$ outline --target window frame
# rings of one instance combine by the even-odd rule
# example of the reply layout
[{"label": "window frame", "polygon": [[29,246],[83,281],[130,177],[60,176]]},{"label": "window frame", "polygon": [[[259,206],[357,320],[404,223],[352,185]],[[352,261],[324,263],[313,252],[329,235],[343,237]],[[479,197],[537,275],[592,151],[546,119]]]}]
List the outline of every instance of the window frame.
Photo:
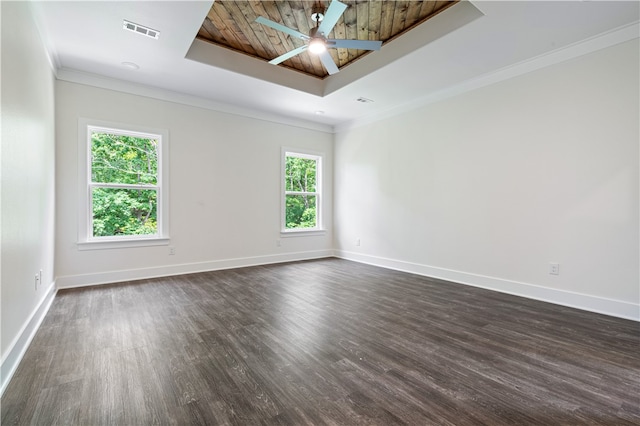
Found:
[{"label": "window frame", "polygon": [[[281,228],[280,233],[282,237],[306,236],[317,235],[324,235],[326,231],[323,224],[323,216],[322,212],[323,202],[323,175],[324,153],[305,149],[286,147],[282,147],[281,152],[281,171],[280,175],[281,185]],[[316,185],[315,192],[308,192],[286,191],[286,161],[289,156],[300,158],[316,160]],[[301,195],[308,194],[316,196],[316,226],[312,228],[286,228],[286,205],[287,195]]]},{"label": "window frame", "polygon": [[[78,123],[78,137],[79,141],[78,162],[79,181],[78,240],[78,250],[103,249],[168,245],[170,241],[169,234],[168,151],[169,134],[167,129],[148,128],[136,125],[83,118],[79,118]],[[96,131],[110,133],[118,135],[156,139],[158,154],[157,177],[156,185],[144,185],[109,183],[92,183],[91,134]],[[108,188],[139,189],[149,189],[157,191],[157,234],[149,235],[93,236],[93,209],[92,190],[97,187]]]}]

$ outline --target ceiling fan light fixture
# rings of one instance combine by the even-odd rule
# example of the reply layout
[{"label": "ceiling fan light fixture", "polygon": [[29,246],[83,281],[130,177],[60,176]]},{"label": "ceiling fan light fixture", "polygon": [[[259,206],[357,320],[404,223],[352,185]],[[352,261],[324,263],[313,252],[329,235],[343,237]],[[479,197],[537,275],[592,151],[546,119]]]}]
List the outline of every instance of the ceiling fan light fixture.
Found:
[{"label": "ceiling fan light fixture", "polygon": [[309,51],[314,54],[320,54],[326,51],[326,45],[324,40],[320,38],[313,38],[309,43]]},{"label": "ceiling fan light fixture", "polygon": [[325,14],[320,12],[323,6],[319,2],[313,12],[312,18],[315,22],[316,26],[311,28],[308,35],[302,33],[295,29],[287,27],[279,23],[260,16],[255,21],[296,38],[303,40],[306,44],[283,54],[269,61],[270,64],[277,65],[307,50],[317,56],[328,74],[332,75],[340,71],[334,59],[327,51],[330,48],[338,48],[364,50],[380,50],[383,41],[359,40],[333,39],[327,38],[327,35],[331,33],[348,6],[338,0],[332,0]]}]

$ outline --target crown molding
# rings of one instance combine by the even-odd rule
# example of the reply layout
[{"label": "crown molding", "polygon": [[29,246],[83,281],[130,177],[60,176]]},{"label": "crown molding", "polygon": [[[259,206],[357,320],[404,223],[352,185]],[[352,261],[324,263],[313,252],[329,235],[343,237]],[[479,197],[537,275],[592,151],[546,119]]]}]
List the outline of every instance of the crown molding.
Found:
[{"label": "crown molding", "polygon": [[[517,63],[438,91],[429,93],[414,100],[352,120],[333,125],[298,119],[277,114],[235,106],[191,95],[184,94],[164,89],[139,84],[65,68],[57,68],[55,74],[58,80],[66,81],[171,102],[264,121],[328,133],[338,133],[370,124],[395,116],[471,91],[557,64],[628,41],[639,38],[640,30],[640,23],[636,22],[555,50],[528,60]],[[55,65],[55,54],[50,56]]]},{"label": "crown molding", "polygon": [[58,80],[100,88],[169,102],[206,109],[218,112],[234,115],[280,124],[328,133],[332,133],[333,129],[331,125],[298,119],[268,112],[235,106],[195,96],[150,86],[140,84],[66,68],[60,68],[55,75]]},{"label": "crown molding", "polygon": [[381,120],[395,116],[468,92],[522,75],[576,58],[603,49],[638,38],[640,34],[640,22],[630,24],[575,43],[538,56],[462,82],[456,85],[434,92],[430,93],[411,101],[393,106],[385,110],[376,112],[369,115],[334,125],[333,130],[335,134],[374,123]]}]

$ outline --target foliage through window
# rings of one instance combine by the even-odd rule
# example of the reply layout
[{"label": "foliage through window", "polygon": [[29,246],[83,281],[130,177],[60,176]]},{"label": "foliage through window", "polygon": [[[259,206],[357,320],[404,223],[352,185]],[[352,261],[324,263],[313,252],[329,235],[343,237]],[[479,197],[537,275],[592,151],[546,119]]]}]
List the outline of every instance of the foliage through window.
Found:
[{"label": "foliage through window", "polygon": [[321,156],[290,152],[285,152],[285,191],[284,230],[307,230],[320,228],[319,220],[320,202],[320,186]]},{"label": "foliage through window", "polygon": [[90,227],[92,237],[158,236],[160,186],[159,171],[159,147],[162,136],[94,127],[89,127],[90,143],[90,176],[88,184],[91,222]]}]

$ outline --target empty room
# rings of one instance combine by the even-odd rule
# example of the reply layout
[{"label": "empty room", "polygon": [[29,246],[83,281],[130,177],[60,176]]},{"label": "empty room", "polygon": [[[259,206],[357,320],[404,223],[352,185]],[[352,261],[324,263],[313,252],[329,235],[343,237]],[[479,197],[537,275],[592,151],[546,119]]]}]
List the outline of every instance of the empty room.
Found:
[{"label": "empty room", "polygon": [[1,42],[1,252],[0,267],[1,425],[144,425],[151,424],[324,425],[640,425],[640,1],[492,1],[286,0],[264,1],[1,1]]}]

